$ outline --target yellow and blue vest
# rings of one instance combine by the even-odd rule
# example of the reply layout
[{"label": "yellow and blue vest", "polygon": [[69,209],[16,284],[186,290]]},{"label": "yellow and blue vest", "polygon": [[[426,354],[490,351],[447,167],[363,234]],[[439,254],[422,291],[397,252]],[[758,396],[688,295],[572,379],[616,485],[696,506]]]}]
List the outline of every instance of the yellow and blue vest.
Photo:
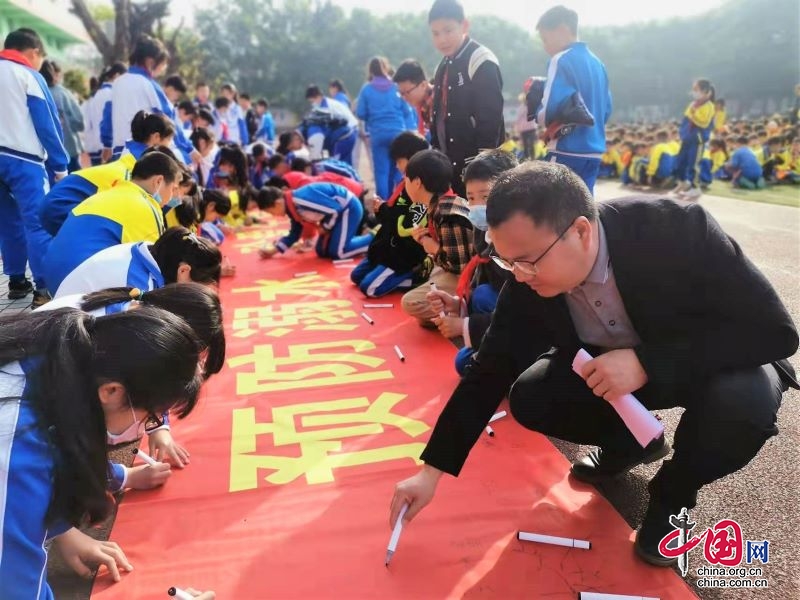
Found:
[{"label": "yellow and blue vest", "polygon": [[119,244],[138,242],[155,242],[164,231],[164,220],[161,207],[157,201],[138,185],[126,180],[119,182],[112,188],[86,199],[72,210],[57,235],[52,241],[45,257],[45,280],[49,289],[56,290],[67,275],[84,261],[103,249]]}]

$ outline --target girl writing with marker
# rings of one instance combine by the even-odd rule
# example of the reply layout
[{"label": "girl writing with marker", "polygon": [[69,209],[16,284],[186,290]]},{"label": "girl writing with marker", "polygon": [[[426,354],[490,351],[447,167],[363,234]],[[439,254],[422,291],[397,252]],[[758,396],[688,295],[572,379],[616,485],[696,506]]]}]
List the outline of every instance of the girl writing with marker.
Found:
[{"label": "girl writing with marker", "polygon": [[5,600],[51,599],[54,595],[45,581],[47,554],[45,543],[52,538],[69,565],[87,575],[96,564],[105,564],[117,582],[120,578],[120,568],[129,571],[133,568],[117,544],[96,541],[75,529],[82,525],[98,523],[108,516],[114,503],[106,490],[107,471],[106,437],[139,428],[147,420],[172,409],[181,418],[193,411],[204,376],[199,368],[201,346],[189,325],[174,314],[147,306],[140,309],[97,318],[76,309],[62,309],[0,319],[0,494],[4,499],[0,521],[3,544],[0,550],[0,596]]}]

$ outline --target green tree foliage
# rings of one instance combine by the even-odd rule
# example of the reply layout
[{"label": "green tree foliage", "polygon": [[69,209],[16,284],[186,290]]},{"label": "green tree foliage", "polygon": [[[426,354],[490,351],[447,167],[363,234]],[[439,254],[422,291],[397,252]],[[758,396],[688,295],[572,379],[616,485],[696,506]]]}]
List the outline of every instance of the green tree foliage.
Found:
[{"label": "green tree foliage", "polygon": [[[798,20],[800,9],[797,0],[734,0],[704,16],[620,27],[584,28],[580,35],[607,66],[618,117],[649,116],[655,118],[678,117],[688,100],[692,78],[708,76],[737,112],[756,110],[769,98],[775,104],[789,96],[798,76]],[[441,57],[432,46],[425,14],[396,14],[379,18],[366,10],[357,9],[348,14],[326,0],[243,0],[215,3],[197,14],[197,31],[202,40],[201,76],[210,81],[232,80],[243,91],[268,97],[272,102],[301,111],[306,107],[302,92],[310,82],[324,86],[333,77],[342,79],[354,97],[365,81],[365,67],[371,56],[384,55],[395,65],[410,56],[419,60],[431,76]],[[547,58],[536,35],[514,24],[489,15],[472,18],[471,35],[494,51],[500,60],[508,102],[513,103],[528,75],[545,75]]]}]

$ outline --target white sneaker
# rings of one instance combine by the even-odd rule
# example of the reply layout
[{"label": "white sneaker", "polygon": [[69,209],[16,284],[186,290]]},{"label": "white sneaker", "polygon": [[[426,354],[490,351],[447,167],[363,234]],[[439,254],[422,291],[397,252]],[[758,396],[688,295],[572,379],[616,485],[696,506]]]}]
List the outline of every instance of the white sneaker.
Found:
[{"label": "white sneaker", "polygon": [[680,181],[675,188],[671,190],[670,194],[675,195],[679,195],[690,190],[690,184],[685,181]]},{"label": "white sneaker", "polygon": [[697,201],[700,197],[702,195],[702,191],[698,188],[693,188],[679,195],[679,199],[686,201]]}]

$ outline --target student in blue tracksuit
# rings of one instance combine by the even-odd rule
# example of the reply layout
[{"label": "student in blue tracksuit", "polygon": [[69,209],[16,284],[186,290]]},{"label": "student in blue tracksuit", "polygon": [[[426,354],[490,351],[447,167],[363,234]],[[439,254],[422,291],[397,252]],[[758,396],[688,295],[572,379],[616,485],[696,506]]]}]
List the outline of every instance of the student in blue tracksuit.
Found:
[{"label": "student in blue tracksuit", "polygon": [[55,295],[56,300],[66,295],[86,293],[114,287],[134,287],[145,291],[158,288],[170,283],[183,283],[194,282],[213,287],[218,286],[221,272],[221,253],[215,244],[194,234],[184,227],[171,227],[154,243],[143,242],[115,245],[93,255],[78,266],[65,278]]},{"label": "student in blue tracksuit", "polygon": [[110,189],[86,199],[73,209],[52,241],[44,262],[45,276],[54,292],[58,290],[65,277],[85,260],[97,252],[114,245],[143,241],[153,242],[165,231],[162,207],[171,200],[175,189],[181,181],[182,170],[173,159],[159,152],[152,152],[143,156],[133,167],[130,181],[122,181]]},{"label": "student in blue tracksuit", "polygon": [[330,183],[312,183],[295,190],[284,190],[268,186],[259,191],[259,207],[276,216],[288,216],[291,224],[290,232],[275,243],[275,248],[261,253],[262,257],[266,258],[278,252],[285,253],[300,239],[304,223],[309,223],[318,227],[320,231],[316,246],[316,253],[320,258],[343,259],[365,253],[374,236],[370,233],[359,236],[359,231],[363,215],[362,201],[343,186]]},{"label": "student in blue tracksuit", "polygon": [[[539,125],[553,134],[549,139],[547,160],[564,164],[578,174],[592,191],[600,166],[600,158],[606,149],[605,126],[612,112],[612,102],[605,66],[588,48],[585,43],[578,41],[578,14],[562,6],[556,6],[545,12],[538,22],[537,28],[546,52],[551,56],[548,66],[547,77],[537,118]],[[591,118],[595,124],[570,126],[574,123],[569,117],[576,110]]]},{"label": "student in blue tracksuit", "polygon": [[172,105],[159,84],[155,79],[163,72],[167,64],[169,55],[162,42],[144,34],[137,42],[131,56],[131,66],[127,72],[119,77],[112,86],[112,103],[107,106],[101,126],[101,137],[104,147],[104,158],[117,159],[122,154],[126,142],[131,138],[131,123],[135,115],[141,110],[153,113],[162,113],[172,120],[174,115]]},{"label": "student in blue tracksuit", "polygon": [[356,104],[356,115],[364,124],[365,128],[369,131],[376,193],[381,199],[387,199],[394,188],[400,182],[401,176],[390,156],[390,147],[393,140],[403,131],[416,129],[416,120],[410,105],[401,97],[397,85],[391,79],[388,73],[390,68],[386,59],[382,57],[375,57],[370,60],[368,67],[369,80],[360,91]]},{"label": "student in blue tracksuit", "polygon": [[107,491],[108,468],[106,443],[107,433],[125,437],[138,436],[145,423],[170,410],[183,419],[194,409],[202,383],[200,345],[194,331],[182,318],[161,309],[143,307],[135,310],[97,318],[75,309],[29,313],[0,321],[0,390],[0,456],[4,457],[0,480],[0,536],[0,597],[4,600],[51,600],[54,596],[46,581],[47,554],[46,541],[53,540],[69,564],[104,563],[119,581],[119,569],[133,570],[117,544],[93,540],[75,528],[101,522],[115,506]]},{"label": "student in blue tracksuit", "polygon": [[318,160],[324,158],[324,152],[328,153],[329,157],[353,164],[352,155],[358,131],[358,121],[348,107],[335,100],[324,97],[318,86],[312,85],[306,89],[306,99],[311,103],[311,111],[302,124],[301,131],[308,144],[312,160]]},{"label": "student in blue tracksuit", "polygon": [[118,61],[103,71],[100,76],[100,86],[92,97],[87,100],[84,108],[85,118],[85,147],[93,167],[102,164],[102,156],[103,144],[100,129],[106,106],[110,104],[112,99],[112,87],[114,82],[121,75],[127,72],[127,66]]},{"label": "student in blue tracksuit", "polygon": [[[66,176],[69,159],[63,143],[63,135],[56,106],[46,84],[38,71],[42,64],[45,53],[41,38],[31,29],[18,29],[7,36],[0,57],[0,157],[0,249],[3,259],[3,271],[9,278],[9,299],[23,298],[34,291],[34,303],[38,305],[48,299],[44,274],[44,257],[50,244],[50,236],[42,227],[38,212],[39,205],[49,189],[46,166],[59,180]],[[26,264],[29,260],[37,291],[26,277]]]},{"label": "student in blue tracksuit", "polygon": [[255,140],[267,141],[271,145],[276,139],[276,133],[274,117],[269,109],[269,104],[266,99],[260,98],[255,105],[256,114],[261,120],[260,125],[255,134]]},{"label": "student in blue tracksuit", "polygon": [[83,201],[97,193],[109,190],[119,182],[130,178],[130,173],[135,164],[150,147],[174,157],[168,146],[173,137],[175,127],[163,114],[150,114],[140,111],[134,118],[131,125],[132,139],[125,143],[125,150],[118,160],[80,170],[70,174],[55,184],[42,201],[39,208],[39,216],[43,227],[54,238],[71,211]]}]

